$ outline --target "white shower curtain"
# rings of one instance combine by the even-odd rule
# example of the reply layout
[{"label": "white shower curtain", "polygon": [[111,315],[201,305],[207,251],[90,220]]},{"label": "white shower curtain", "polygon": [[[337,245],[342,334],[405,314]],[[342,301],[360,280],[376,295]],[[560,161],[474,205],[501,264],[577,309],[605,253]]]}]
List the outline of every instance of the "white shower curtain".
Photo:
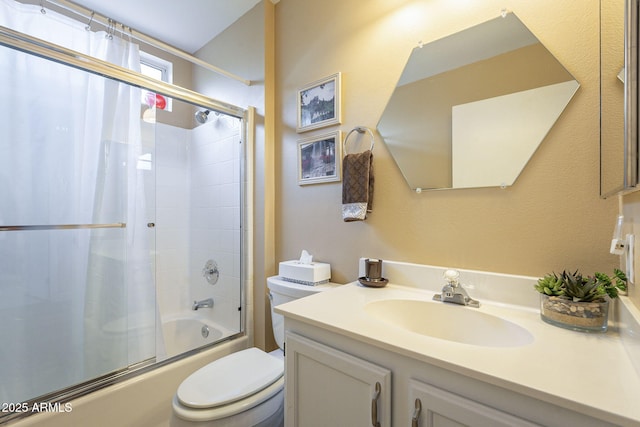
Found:
[{"label": "white shower curtain", "polygon": [[[4,47],[0,48],[0,225],[25,225],[127,223],[125,229],[72,230],[0,232],[0,323],[22,312],[21,323],[11,332],[0,332],[0,342],[13,344],[0,347],[0,401],[21,401],[98,376],[154,355],[153,333],[128,340],[140,325],[153,327],[155,296],[151,267],[142,172],[135,168],[141,152],[139,89]],[[80,23],[48,10],[43,14],[40,6],[20,4],[10,0],[0,0],[0,24],[13,29],[128,68],[139,70],[139,53],[136,45],[105,33],[89,31]],[[147,314],[132,316],[132,312]]]}]

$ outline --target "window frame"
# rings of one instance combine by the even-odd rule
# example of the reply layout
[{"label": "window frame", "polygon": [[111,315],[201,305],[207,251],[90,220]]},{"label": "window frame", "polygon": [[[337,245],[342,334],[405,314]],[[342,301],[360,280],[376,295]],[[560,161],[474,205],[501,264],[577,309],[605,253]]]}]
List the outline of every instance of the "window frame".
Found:
[{"label": "window frame", "polygon": [[[173,64],[172,62],[143,51],[140,51],[140,56],[141,74],[142,74],[148,77],[156,79],[156,77],[150,74],[142,72],[142,66],[146,66],[155,70],[160,71],[161,77],[160,81],[167,82],[165,83],[173,84]],[[172,112],[172,98],[165,97],[167,102],[165,108],[162,109],[163,111]],[[151,92],[143,90],[141,101],[143,104],[146,94]]]}]

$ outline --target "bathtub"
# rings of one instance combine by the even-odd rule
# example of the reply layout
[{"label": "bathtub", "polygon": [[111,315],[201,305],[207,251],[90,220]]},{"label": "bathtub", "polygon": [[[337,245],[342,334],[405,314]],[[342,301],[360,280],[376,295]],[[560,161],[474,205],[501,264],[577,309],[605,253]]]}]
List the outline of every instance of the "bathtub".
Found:
[{"label": "bathtub", "polygon": [[204,316],[194,312],[188,312],[162,318],[162,338],[164,342],[164,355],[159,355],[167,358],[210,344],[233,334],[234,333],[208,319]]}]

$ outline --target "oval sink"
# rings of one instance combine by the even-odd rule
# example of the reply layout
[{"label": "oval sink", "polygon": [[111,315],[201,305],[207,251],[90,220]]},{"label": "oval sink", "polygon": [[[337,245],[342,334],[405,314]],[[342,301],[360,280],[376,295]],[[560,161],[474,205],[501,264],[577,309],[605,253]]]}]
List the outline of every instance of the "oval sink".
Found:
[{"label": "oval sink", "polygon": [[515,347],[525,345],[534,341],[531,333],[520,326],[499,317],[478,311],[478,309],[452,304],[418,300],[389,299],[371,302],[365,305],[365,312],[380,320],[411,332],[435,338],[467,344],[491,347]]}]

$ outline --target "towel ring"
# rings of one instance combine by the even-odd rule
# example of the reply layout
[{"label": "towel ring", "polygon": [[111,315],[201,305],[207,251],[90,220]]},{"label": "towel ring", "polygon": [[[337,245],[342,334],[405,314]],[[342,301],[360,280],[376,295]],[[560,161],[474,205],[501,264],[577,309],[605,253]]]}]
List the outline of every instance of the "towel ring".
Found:
[{"label": "towel ring", "polygon": [[361,134],[365,133],[365,131],[368,132],[371,139],[371,143],[370,150],[373,151],[375,142],[373,133],[372,132],[369,128],[361,126],[360,126],[353,128],[346,136],[343,143],[343,150],[345,154],[349,154],[347,149],[347,145],[348,139],[353,132],[357,132]]}]

